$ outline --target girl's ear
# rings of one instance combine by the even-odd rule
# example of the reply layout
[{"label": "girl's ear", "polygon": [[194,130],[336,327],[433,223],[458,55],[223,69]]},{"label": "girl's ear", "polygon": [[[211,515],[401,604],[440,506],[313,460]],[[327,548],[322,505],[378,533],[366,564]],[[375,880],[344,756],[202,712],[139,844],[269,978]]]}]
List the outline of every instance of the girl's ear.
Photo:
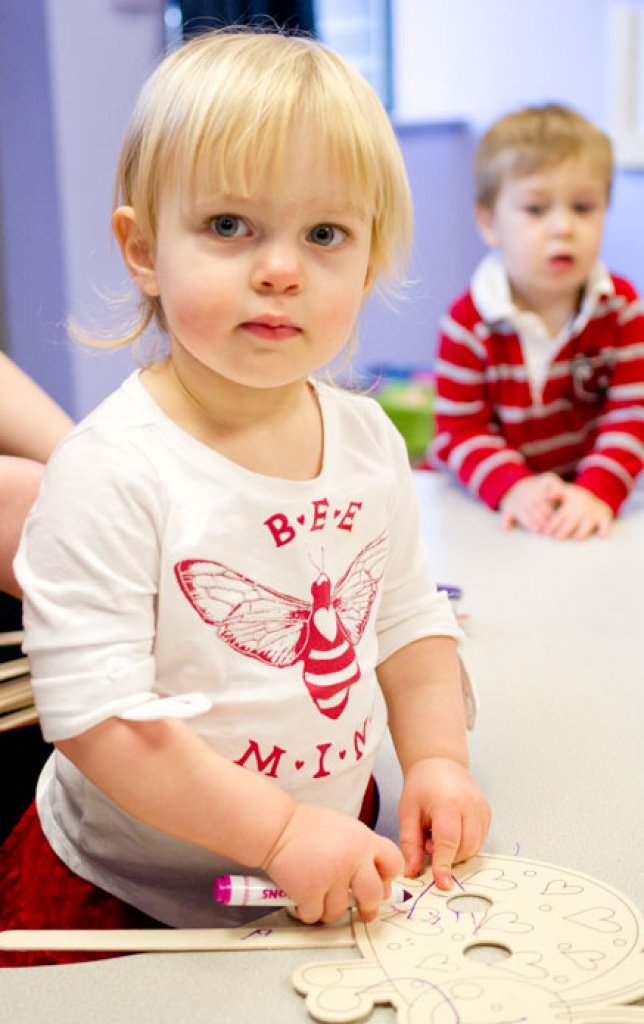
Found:
[{"label": "girl's ear", "polygon": [[486,244],[491,247],[495,247],[498,243],[498,239],[494,224],[494,210],[488,206],[475,205],[475,218],[481,237]]},{"label": "girl's ear", "polygon": [[112,216],[112,225],[114,233],[120,247],[124,261],[132,278],[148,296],[159,296],[159,289],[154,264],[154,257],[149,244],[145,238],[137,222],[134,210],[131,206],[121,206],[115,210]]}]

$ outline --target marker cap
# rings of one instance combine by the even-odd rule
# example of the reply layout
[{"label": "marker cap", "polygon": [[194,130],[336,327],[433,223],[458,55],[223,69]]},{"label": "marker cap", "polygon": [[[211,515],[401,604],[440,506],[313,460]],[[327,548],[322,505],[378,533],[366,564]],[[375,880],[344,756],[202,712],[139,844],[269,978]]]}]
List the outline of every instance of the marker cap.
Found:
[{"label": "marker cap", "polygon": [[224,904],[229,904],[232,896],[232,889],[230,876],[224,876],[215,879],[214,884],[214,900],[219,903]]}]

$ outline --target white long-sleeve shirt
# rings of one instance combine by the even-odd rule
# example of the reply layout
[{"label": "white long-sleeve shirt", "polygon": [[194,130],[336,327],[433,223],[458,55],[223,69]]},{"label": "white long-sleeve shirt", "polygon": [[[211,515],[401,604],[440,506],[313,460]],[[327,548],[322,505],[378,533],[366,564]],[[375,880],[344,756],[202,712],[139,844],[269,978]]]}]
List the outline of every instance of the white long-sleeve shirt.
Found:
[{"label": "white long-sleeve shirt", "polygon": [[[161,411],[134,374],[63,442],[49,464],[40,497],[27,522],[15,567],[24,593],[25,648],[30,658],[33,687],[45,738],[52,741],[71,737],[114,715],[158,716],[165,710],[161,698],[202,694],[190,726],[222,755],[252,771],[260,772],[297,798],[356,815],[386,728],[386,708],[375,674],[377,665],[403,646],[426,635],[460,635],[445,595],[436,592],[419,535],[415,491],[403,441],[374,400],[317,384],[324,425],[324,461],[318,478],[302,481],[274,479],[239,467],[184,432]],[[36,794],[41,824],[54,850],[72,870],[164,922],[177,926],[206,926],[233,921],[230,909],[220,912],[212,901],[212,879],[242,867],[142,824],[116,806],[56,750],[43,771]]]}]

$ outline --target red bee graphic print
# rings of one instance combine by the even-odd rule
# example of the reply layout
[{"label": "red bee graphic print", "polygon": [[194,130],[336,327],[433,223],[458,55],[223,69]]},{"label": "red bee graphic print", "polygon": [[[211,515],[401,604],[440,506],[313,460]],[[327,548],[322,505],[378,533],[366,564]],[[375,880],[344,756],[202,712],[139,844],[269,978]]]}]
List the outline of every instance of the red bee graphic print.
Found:
[{"label": "red bee graphic print", "polygon": [[365,629],[383,572],[387,551],[386,534],[382,533],[358,554],[337,584],[332,588],[330,579],[323,571],[310,586],[312,601],[305,601],[270,589],[216,561],[184,560],[175,564],[175,573],[182,591],[204,622],[215,627],[219,637],[239,653],[279,668],[285,668],[301,661],[304,682],[318,711],[332,720],[339,718],[347,705],[351,687],[360,679],[361,673],[355,648]]}]

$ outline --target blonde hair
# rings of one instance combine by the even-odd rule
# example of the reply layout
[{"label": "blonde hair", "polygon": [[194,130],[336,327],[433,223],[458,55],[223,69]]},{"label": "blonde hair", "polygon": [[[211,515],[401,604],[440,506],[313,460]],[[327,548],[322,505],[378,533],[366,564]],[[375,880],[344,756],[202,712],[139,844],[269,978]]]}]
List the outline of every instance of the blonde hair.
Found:
[{"label": "blonde hair", "polygon": [[[339,165],[358,205],[373,201],[371,259],[373,277],[384,276],[393,284],[402,280],[412,234],[412,201],[403,159],[388,117],[377,96],[360,74],[327,47],[309,38],[272,32],[218,30],[200,35],[166,57],[144,85],[124,139],[115,182],[114,206],[131,205],[147,243],[154,248],[160,193],[170,176],[192,188],[216,182],[218,190],[246,194],[270,180],[288,189],[287,147],[294,122],[313,124],[323,150]],[[153,320],[164,330],[163,312],[159,299],[141,294],[139,320],[118,344],[137,340]]]},{"label": "blonde hair", "polygon": [[610,196],[613,172],[613,153],[611,140],[605,133],[578,112],[560,104],[551,103],[540,106],[530,106],[508,114],[496,121],[481,138],[475,158],[475,196],[477,205],[489,209],[493,208],[504,180],[508,177],[523,177],[571,158],[583,157],[592,162],[599,174],[605,178],[608,200]]}]

